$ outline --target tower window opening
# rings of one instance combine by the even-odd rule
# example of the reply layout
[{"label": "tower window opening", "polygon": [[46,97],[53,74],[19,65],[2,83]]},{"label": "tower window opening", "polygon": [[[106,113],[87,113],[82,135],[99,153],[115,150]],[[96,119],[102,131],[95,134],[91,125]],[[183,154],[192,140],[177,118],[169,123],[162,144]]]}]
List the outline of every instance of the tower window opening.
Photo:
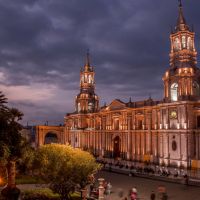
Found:
[{"label": "tower window opening", "polygon": [[178,84],[177,83],[173,83],[171,86],[170,91],[171,89],[171,100],[173,101],[177,101],[178,99]]},{"label": "tower window opening", "polygon": [[91,103],[88,103],[88,111],[90,111],[90,113],[93,109],[93,103],[89,102]]},{"label": "tower window opening", "polygon": [[175,45],[175,49],[176,51],[180,50],[180,43],[179,38],[175,38],[175,43],[174,47]]},{"label": "tower window opening", "polygon": [[85,74],[84,84],[85,83],[87,83],[87,75]]},{"label": "tower window opening", "polygon": [[182,47],[185,48],[186,48],[186,36],[182,36]]},{"label": "tower window opening", "polygon": [[187,42],[187,49],[192,50],[193,46],[192,45],[192,41],[191,37],[188,37]]},{"label": "tower window opening", "polygon": [[92,79],[90,74],[88,77],[88,82],[91,83],[92,83]]}]

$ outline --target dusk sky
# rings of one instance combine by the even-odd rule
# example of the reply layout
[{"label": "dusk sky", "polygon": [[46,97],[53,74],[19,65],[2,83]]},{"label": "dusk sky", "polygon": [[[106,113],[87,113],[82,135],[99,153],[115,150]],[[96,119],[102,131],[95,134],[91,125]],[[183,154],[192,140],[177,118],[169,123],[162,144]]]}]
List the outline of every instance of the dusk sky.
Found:
[{"label": "dusk sky", "polygon": [[[169,55],[170,45],[169,36],[171,27],[175,27],[178,14],[178,0],[0,0],[0,90],[8,97],[10,105],[19,108],[24,114],[23,124],[44,124],[47,120],[50,124],[63,123],[64,114],[75,110],[74,100],[79,91],[79,77],[80,67],[84,66],[86,51],[90,48],[91,64],[95,67],[96,75],[96,94],[100,96],[102,106],[105,101],[108,105],[112,100],[117,98],[127,102],[131,96],[133,101],[148,99],[150,93],[153,99],[161,99],[163,95],[163,87],[162,76],[169,65]],[[200,0],[183,0],[184,14],[188,25],[193,26],[196,33],[195,43],[198,54],[200,50]]]}]

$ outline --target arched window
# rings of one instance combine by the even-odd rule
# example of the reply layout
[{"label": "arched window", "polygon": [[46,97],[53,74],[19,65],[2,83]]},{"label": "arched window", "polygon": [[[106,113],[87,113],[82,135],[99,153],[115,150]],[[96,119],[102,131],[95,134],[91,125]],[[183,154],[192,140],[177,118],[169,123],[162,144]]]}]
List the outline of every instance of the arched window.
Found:
[{"label": "arched window", "polygon": [[193,93],[195,96],[199,96],[200,92],[199,91],[199,85],[195,80],[193,83]]},{"label": "arched window", "polygon": [[192,50],[193,46],[191,37],[188,37],[187,42],[187,49],[188,49]]},{"label": "arched window", "polygon": [[170,90],[171,96],[171,100],[173,101],[177,101],[178,99],[178,84],[177,83],[173,83],[171,86]]},{"label": "arched window", "polygon": [[87,74],[85,74],[84,81],[84,83],[87,83]]},{"label": "arched window", "polygon": [[88,83],[91,83],[91,75],[89,75],[88,78]]},{"label": "arched window", "polygon": [[93,103],[89,102],[91,103],[88,103],[88,111],[92,111],[93,109]]},{"label": "arched window", "polygon": [[175,38],[175,42],[174,43],[175,49],[176,51],[180,50],[180,42],[179,38]]},{"label": "arched window", "polygon": [[182,47],[185,48],[186,48],[186,36],[182,36]]}]

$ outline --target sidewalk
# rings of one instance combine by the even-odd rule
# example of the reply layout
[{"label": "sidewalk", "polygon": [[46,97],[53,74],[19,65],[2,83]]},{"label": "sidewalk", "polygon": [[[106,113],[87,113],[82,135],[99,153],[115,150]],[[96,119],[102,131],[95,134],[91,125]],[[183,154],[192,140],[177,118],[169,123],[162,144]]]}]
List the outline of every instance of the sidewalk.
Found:
[{"label": "sidewalk", "polygon": [[[174,177],[174,175],[164,176],[161,175],[156,173],[152,173],[136,172],[135,169],[132,170],[128,168],[128,169],[124,167],[122,168],[121,168],[118,166],[109,166],[108,164],[101,170],[103,170],[115,173],[124,174],[131,176],[140,177],[150,179],[158,180],[168,182],[181,184],[185,184],[185,180],[183,176],[180,176]],[[195,186],[199,186],[200,188],[200,179],[195,178],[191,177],[188,177],[188,185]]]}]

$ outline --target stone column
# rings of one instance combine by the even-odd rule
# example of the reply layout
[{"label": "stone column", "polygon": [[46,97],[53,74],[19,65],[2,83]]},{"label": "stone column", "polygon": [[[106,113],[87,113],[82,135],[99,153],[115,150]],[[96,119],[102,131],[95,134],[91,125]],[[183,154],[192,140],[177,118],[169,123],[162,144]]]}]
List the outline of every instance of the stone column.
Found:
[{"label": "stone column", "polygon": [[99,195],[98,200],[103,200],[104,198],[104,194],[105,188],[103,186],[104,179],[102,178],[100,178],[98,179],[99,183],[99,188],[98,186],[99,191]]},{"label": "stone column", "polygon": [[81,189],[82,197],[83,200],[86,200],[87,196],[87,189],[85,188],[83,189]]}]

